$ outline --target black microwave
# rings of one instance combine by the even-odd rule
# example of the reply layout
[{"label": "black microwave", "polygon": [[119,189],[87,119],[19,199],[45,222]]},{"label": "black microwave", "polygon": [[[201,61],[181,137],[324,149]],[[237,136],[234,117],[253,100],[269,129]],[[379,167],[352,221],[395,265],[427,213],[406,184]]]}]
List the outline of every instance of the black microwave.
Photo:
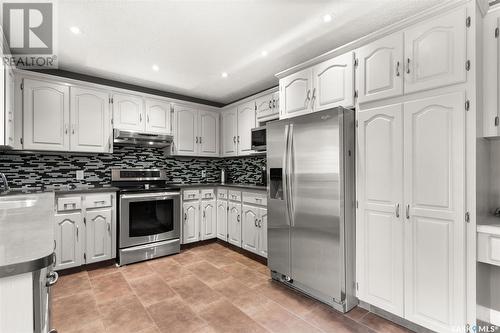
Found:
[{"label": "black microwave", "polygon": [[251,146],[252,150],[261,152],[262,151],[266,151],[266,126],[260,126],[262,127],[253,128],[251,131]]}]

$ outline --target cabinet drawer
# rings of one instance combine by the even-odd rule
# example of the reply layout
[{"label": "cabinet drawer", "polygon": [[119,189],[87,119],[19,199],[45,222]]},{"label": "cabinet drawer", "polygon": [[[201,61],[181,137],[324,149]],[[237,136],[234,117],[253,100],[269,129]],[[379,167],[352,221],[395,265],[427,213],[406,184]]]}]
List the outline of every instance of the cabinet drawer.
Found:
[{"label": "cabinet drawer", "polygon": [[217,192],[217,198],[220,199],[227,199],[228,197],[228,191],[225,189],[218,189]]},{"label": "cabinet drawer", "polygon": [[477,243],[478,249],[477,251],[478,261],[491,264],[493,265],[500,266],[500,235],[485,233],[478,233],[478,238]]},{"label": "cabinet drawer", "polygon": [[241,192],[239,191],[234,191],[230,190],[229,193],[229,197],[228,195],[229,200],[237,201],[241,201]]},{"label": "cabinet drawer", "polygon": [[215,196],[214,189],[205,189],[201,190],[201,198],[204,199],[211,199],[215,198]]},{"label": "cabinet drawer", "polygon": [[86,195],[85,198],[85,204],[86,208],[93,208],[108,207],[112,206],[111,195],[112,194],[94,194],[90,195]]},{"label": "cabinet drawer", "polygon": [[57,199],[57,210],[60,211],[80,210],[81,208],[81,197],[79,196],[73,196],[71,197],[61,197]]},{"label": "cabinet drawer", "polygon": [[200,191],[198,190],[184,190],[183,193],[183,199],[186,200],[192,200],[199,199],[200,197]]},{"label": "cabinet drawer", "polygon": [[267,195],[263,193],[245,192],[242,193],[243,201],[245,203],[247,203],[257,205],[261,205],[266,206],[267,204]]}]

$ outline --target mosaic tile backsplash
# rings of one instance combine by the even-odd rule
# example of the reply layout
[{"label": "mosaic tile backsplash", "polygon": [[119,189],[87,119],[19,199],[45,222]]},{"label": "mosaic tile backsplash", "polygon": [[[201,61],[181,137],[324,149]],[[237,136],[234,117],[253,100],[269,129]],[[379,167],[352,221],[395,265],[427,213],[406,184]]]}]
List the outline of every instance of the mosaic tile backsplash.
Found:
[{"label": "mosaic tile backsplash", "polygon": [[[168,182],[179,183],[220,182],[220,169],[225,167],[228,177],[228,182],[237,183],[259,183],[261,179],[261,168],[266,166],[265,156],[254,156],[224,159],[177,157],[166,157],[162,149],[126,146],[128,147],[115,147],[113,154],[86,154],[30,153],[0,152],[0,172],[5,173],[11,187],[16,189],[25,188],[53,188],[66,187],[70,185],[81,186],[101,186],[110,184],[111,168],[160,168],[167,170]],[[76,180],[76,170],[84,170],[84,180]],[[206,170],[206,178],[201,177],[202,170]]]}]

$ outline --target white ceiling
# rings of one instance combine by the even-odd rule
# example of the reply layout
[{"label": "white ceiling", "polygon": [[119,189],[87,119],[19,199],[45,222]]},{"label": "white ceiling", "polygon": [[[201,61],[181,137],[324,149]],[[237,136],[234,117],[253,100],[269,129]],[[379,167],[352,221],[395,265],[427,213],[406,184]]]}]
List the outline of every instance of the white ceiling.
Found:
[{"label": "white ceiling", "polygon": [[[278,84],[274,74],[367,34],[438,3],[443,0],[226,0],[117,1],[61,0],[58,4],[58,56],[60,69],[112,79],[223,103],[227,103]],[[326,14],[333,14],[332,22],[324,23],[322,17]],[[74,25],[82,30],[77,36],[69,30]],[[153,63],[159,66],[158,72],[152,70]],[[269,53],[265,58],[260,54],[264,49]],[[225,79],[221,78],[222,71],[230,75]]]}]

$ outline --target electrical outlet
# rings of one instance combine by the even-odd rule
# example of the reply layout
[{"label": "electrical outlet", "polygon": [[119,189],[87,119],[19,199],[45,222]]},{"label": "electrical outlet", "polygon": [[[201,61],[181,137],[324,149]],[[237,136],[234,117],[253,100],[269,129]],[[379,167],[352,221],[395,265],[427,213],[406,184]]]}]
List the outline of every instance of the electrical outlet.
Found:
[{"label": "electrical outlet", "polygon": [[201,171],[201,177],[204,178],[206,177],[206,170],[205,169]]},{"label": "electrical outlet", "polygon": [[76,173],[76,179],[79,180],[83,180],[84,178],[84,171],[82,170],[77,170]]}]

